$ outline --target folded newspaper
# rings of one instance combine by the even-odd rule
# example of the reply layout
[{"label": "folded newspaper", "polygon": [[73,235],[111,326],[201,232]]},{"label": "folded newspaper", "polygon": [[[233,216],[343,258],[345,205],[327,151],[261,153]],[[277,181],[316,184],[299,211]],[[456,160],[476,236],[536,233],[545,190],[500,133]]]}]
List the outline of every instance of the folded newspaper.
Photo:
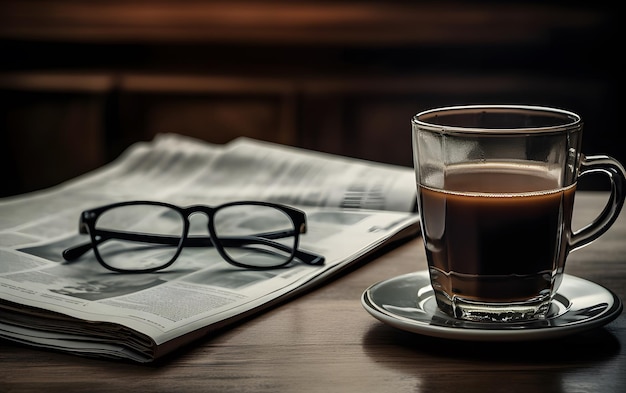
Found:
[{"label": "folded newspaper", "polygon": [[[134,144],[115,161],[95,171],[50,189],[0,200],[0,337],[31,345],[88,356],[151,362],[192,341],[313,287],[384,246],[419,233],[419,218],[415,210],[415,181],[412,169],[353,159],[242,138],[223,145],[214,145],[174,134],[162,134],[152,141]],[[101,266],[91,252],[71,264],[62,259],[62,250],[87,240],[78,231],[78,219],[83,210],[126,200],[154,200],[185,206],[195,204],[214,205],[235,200],[257,200],[281,203],[306,211],[308,230],[300,239],[300,248],[325,256],[324,266],[296,264],[288,268],[259,271],[232,267],[214,251],[183,249],[183,257],[170,267],[154,273],[128,274],[112,272]]]}]

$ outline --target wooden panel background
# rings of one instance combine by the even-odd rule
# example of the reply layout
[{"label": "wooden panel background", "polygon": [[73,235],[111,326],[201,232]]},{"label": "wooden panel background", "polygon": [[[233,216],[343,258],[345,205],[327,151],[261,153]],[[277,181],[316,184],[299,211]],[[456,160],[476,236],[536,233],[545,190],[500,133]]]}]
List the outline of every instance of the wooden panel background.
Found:
[{"label": "wooden panel background", "polygon": [[[616,56],[618,15],[602,2],[583,5],[551,1],[468,1],[427,2],[358,0],[346,1],[262,1],[134,0],[90,1],[0,0],[0,158],[2,182],[0,197],[50,186],[111,161],[134,141],[151,139],[158,132],[177,132],[220,144],[243,135],[348,156],[412,166],[409,118],[418,111],[440,105],[480,103],[525,103],[560,107],[579,112],[586,121],[584,149],[588,154],[605,153],[626,161],[625,151],[615,141],[619,134],[618,116],[621,98],[618,92],[623,61]],[[605,186],[589,182],[588,188]]]}]

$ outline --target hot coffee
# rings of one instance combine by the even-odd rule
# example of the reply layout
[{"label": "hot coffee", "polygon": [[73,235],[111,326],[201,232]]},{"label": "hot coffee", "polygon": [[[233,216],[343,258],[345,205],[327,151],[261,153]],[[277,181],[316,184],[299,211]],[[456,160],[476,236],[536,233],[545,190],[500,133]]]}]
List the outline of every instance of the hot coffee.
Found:
[{"label": "hot coffee", "polygon": [[498,164],[465,164],[448,167],[444,179],[444,191],[420,185],[418,189],[423,223],[425,247],[433,284],[440,306],[453,314],[451,298],[457,301],[507,303],[526,302],[541,306],[539,312],[548,306],[557,271],[562,270],[565,262],[574,199],[575,185],[564,188],[559,187],[559,181],[542,168],[502,163]]},{"label": "hot coffee", "polygon": [[[431,282],[439,308],[448,315],[465,320],[485,322],[520,322],[548,318],[552,298],[557,294],[563,275],[568,254],[590,243],[606,232],[619,215],[626,196],[626,171],[619,162],[608,156],[587,156],[582,153],[582,120],[577,114],[558,109],[516,105],[474,105],[432,109],[417,114],[412,120],[414,159],[423,236]],[[611,192],[605,207],[595,219],[580,230],[572,231],[571,224],[577,180],[583,175],[601,174],[611,182]]]}]

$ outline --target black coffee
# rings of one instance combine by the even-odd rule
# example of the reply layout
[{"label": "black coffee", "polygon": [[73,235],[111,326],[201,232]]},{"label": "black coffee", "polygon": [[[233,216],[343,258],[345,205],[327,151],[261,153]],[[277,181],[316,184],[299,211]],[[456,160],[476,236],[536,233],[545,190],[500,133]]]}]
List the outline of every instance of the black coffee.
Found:
[{"label": "black coffee", "polygon": [[444,182],[445,191],[422,186],[418,187],[418,193],[426,253],[435,291],[439,301],[458,296],[470,301],[493,302],[505,302],[526,301],[548,293],[554,284],[554,273],[564,267],[570,233],[575,186],[564,188],[560,187],[557,179],[549,176],[547,171],[531,170],[527,167],[507,165],[466,165],[447,169]]}]

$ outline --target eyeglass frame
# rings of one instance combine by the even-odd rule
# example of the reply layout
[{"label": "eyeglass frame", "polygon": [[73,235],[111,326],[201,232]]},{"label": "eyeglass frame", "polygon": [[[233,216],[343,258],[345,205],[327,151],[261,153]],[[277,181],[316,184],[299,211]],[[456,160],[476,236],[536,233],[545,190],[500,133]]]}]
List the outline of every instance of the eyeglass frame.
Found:
[{"label": "eyeglass frame", "polygon": [[[325,260],[323,256],[307,251],[299,249],[300,234],[305,234],[307,230],[306,213],[293,207],[281,204],[261,201],[239,201],[222,204],[217,206],[197,205],[182,207],[164,202],[143,200],[114,203],[83,211],[80,216],[79,223],[79,234],[90,234],[90,242],[68,248],[61,253],[65,261],[74,261],[92,249],[99,263],[104,267],[110,270],[121,273],[147,273],[165,269],[173,264],[179,257],[184,247],[214,247],[225,261],[237,267],[259,270],[266,270],[284,267],[290,263],[296,258],[306,264],[316,266],[325,264]],[[286,214],[292,220],[294,231],[282,231],[243,236],[238,239],[253,237],[256,243],[262,243],[291,254],[282,264],[268,266],[257,266],[241,263],[231,258],[224,250],[223,238],[218,237],[214,225],[215,212],[225,208],[246,205],[272,207]],[[180,237],[176,235],[164,235],[96,229],[96,223],[99,217],[107,211],[116,208],[134,205],[147,205],[164,207],[176,211],[183,219],[183,229]],[[168,262],[160,266],[142,269],[125,269],[109,265],[102,257],[98,249],[99,244],[112,239],[139,240],[149,243],[168,245],[176,245],[177,249],[175,253]],[[209,236],[189,236],[190,222],[189,217],[195,213],[203,213],[207,216]],[[271,240],[294,235],[293,248]]]}]

